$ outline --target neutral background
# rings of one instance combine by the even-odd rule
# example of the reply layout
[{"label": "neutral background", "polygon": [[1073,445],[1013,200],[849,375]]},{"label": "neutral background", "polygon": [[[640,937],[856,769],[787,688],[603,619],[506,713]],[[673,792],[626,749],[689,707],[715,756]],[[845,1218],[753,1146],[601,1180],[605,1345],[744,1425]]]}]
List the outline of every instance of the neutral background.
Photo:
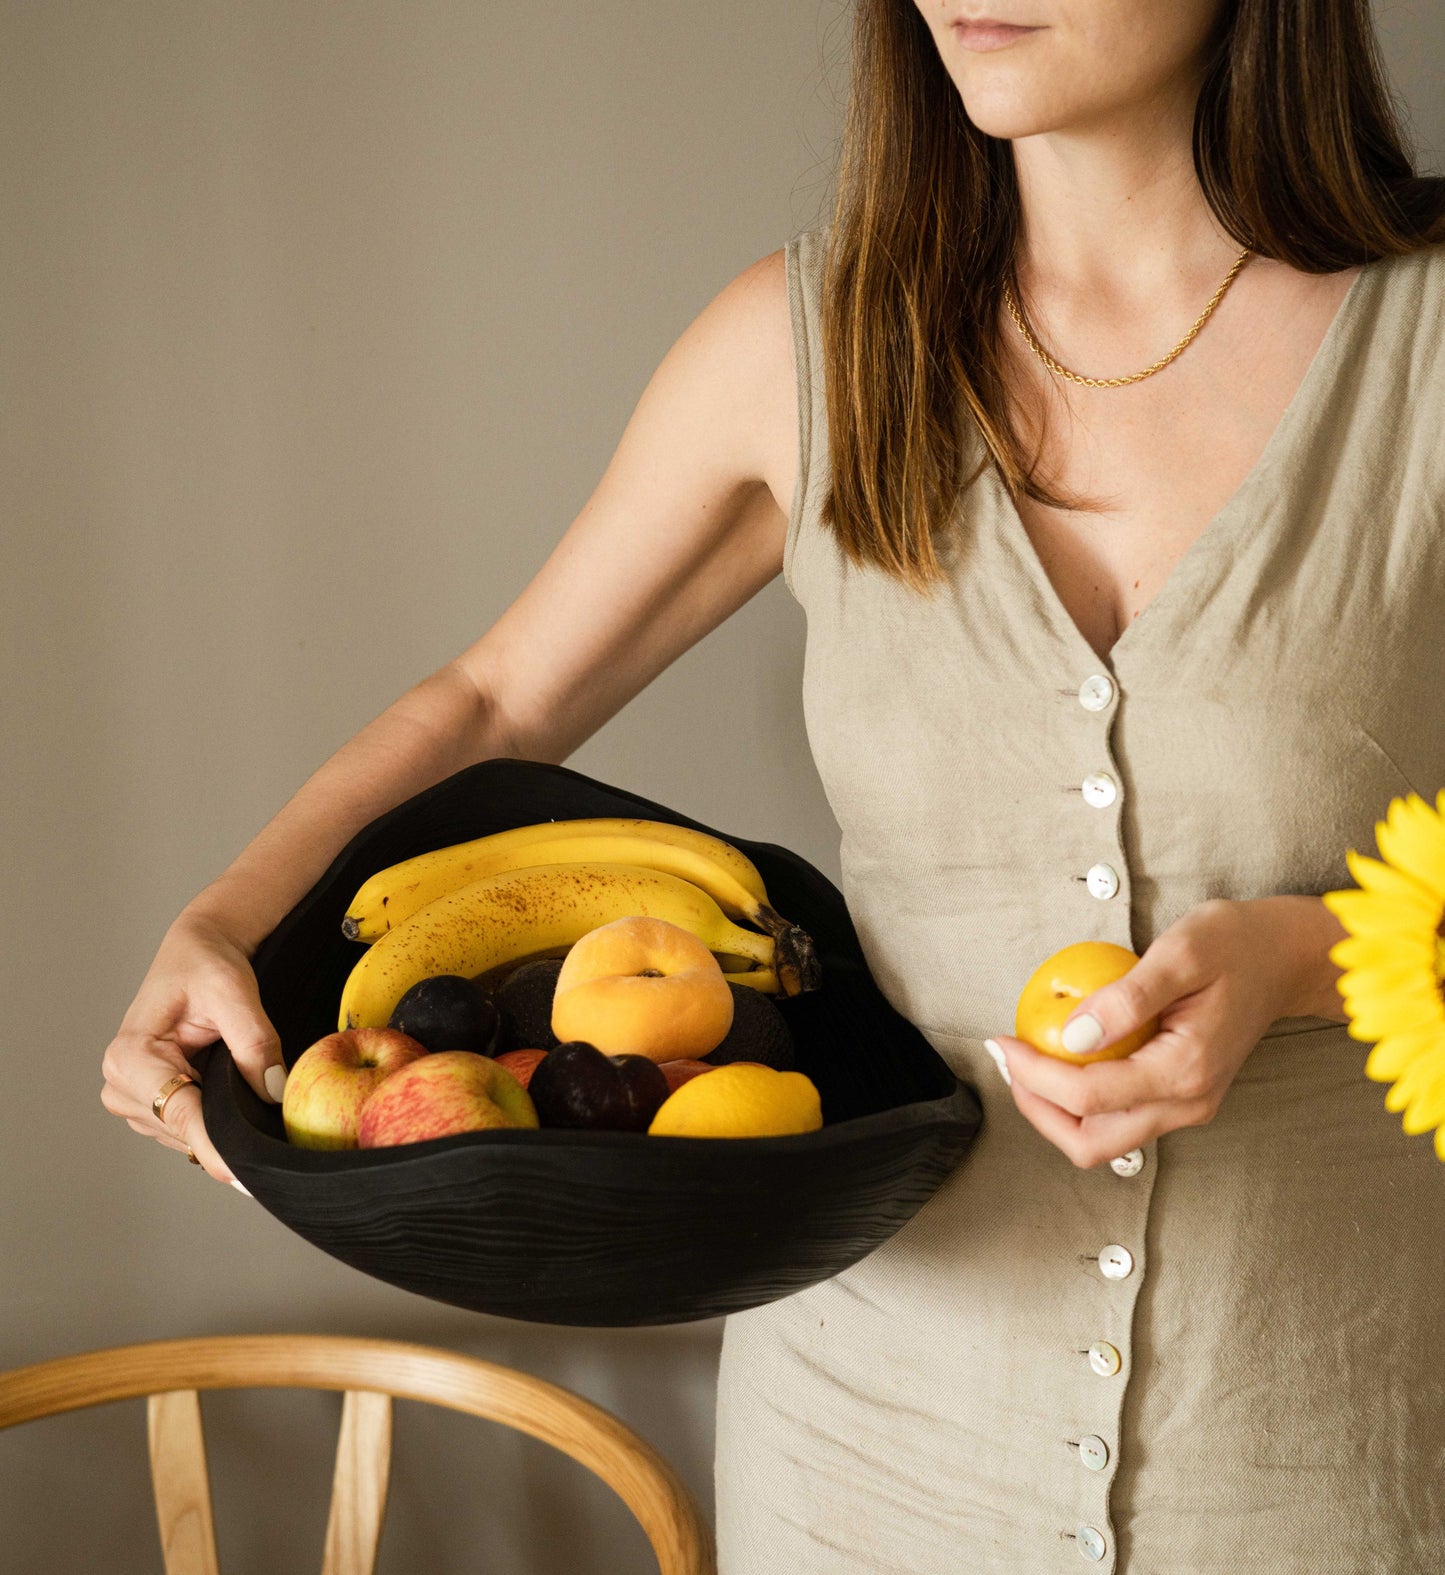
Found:
[{"label": "neutral background", "polygon": [[[331,751],[410,683],[470,643],[523,587],[592,490],[647,379],[671,343],[727,279],[824,215],[846,69],[848,0],[684,6],[673,0],[610,0],[565,10],[438,0],[51,0],[0,4],[0,605],[4,893],[0,1127],[0,1367],[121,1341],[210,1332],[313,1329],[427,1340],[533,1370],[614,1409],[672,1459],[709,1507],[716,1322],[645,1331],[570,1331],[466,1315],[381,1286],[313,1251],[247,1200],[130,1133],[99,1106],[99,1059],[168,921]],[[836,831],[806,749],[798,698],[803,618],[777,580],[568,761],[736,834],[788,843],[836,877]],[[568,1461],[491,1425],[402,1406],[383,1571],[630,1575],[648,1566],[642,1538],[619,1503]],[[0,1566],[19,1575],[157,1569],[139,1403],[40,1424],[0,1437]],[[337,1400],[264,1394],[208,1401],[222,1558],[229,1572],[317,1569]],[[1445,20],[1428,0],[1380,5],[1382,40],[1428,168],[1445,148]]]}]

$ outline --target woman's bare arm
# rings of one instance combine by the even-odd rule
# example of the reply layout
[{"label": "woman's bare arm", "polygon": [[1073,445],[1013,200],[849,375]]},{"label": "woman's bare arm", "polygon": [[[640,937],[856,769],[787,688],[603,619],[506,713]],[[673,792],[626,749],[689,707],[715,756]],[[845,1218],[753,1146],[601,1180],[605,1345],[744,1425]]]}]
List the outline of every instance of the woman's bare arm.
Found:
[{"label": "woman's bare arm", "polygon": [[404,694],[322,765],[221,875],[191,901],[171,927],[104,1061],[106,1107],[170,1147],[192,1147],[213,1176],[231,1179],[202,1129],[198,1093],[184,1088],[166,1105],[164,1126],[150,1112],[150,1095],[200,1046],[221,1035],[258,1094],[277,1096],[280,1047],[260,1008],[248,956],[358,829],[384,810],[470,763],[504,754],[560,762],[682,654],[778,573],[796,468],[796,413],[788,306],[780,251],[736,277],[683,333],[651,378],[595,491],[534,578],[474,645]]}]

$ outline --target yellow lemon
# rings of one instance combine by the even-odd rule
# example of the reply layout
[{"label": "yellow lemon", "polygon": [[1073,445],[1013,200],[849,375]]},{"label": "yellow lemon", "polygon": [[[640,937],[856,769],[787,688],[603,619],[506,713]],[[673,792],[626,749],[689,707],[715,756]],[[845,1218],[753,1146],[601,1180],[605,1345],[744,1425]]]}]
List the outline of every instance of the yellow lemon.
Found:
[{"label": "yellow lemon", "polygon": [[1159,1031],[1157,1017],[1117,1043],[1090,1052],[1074,1053],[1064,1048],[1061,1038],[1062,1025],[1085,997],[1126,974],[1140,960],[1131,950],[1108,942],[1090,941],[1067,946],[1044,961],[1026,983],[1017,1003],[1015,1035],[1043,1053],[1068,1062],[1082,1063],[1127,1057]]},{"label": "yellow lemon", "polygon": [[679,1086],[661,1105],[648,1130],[655,1135],[702,1137],[751,1137],[791,1135],[816,1130],[822,1126],[821,1101],[816,1086],[802,1073],[781,1072],[757,1063],[736,1062],[718,1067],[706,1076],[698,1076]]}]

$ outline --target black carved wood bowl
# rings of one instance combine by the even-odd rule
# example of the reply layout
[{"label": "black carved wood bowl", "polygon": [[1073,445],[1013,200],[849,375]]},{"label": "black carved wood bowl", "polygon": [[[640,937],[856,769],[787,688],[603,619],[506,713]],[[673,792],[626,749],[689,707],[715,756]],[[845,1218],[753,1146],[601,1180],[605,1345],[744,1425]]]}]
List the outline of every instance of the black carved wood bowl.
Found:
[{"label": "black carved wood bowl", "polygon": [[791,1137],[713,1139],[554,1130],[496,1130],[365,1152],[309,1152],[286,1143],[277,1109],[254,1096],[221,1043],[212,1048],[203,1073],[204,1116],[216,1147],[262,1207],[325,1252],[379,1279],[434,1299],[481,1312],[555,1324],[621,1326],[687,1321],[738,1311],[795,1293],[852,1265],[903,1226],[966,1153],[981,1120],[981,1107],[919,1031],[888,1004],[867,969],[841,893],[822,873],[784,847],[736,838],[563,766],[495,758],[461,772],[388,812],[359,833],[256,953],[262,1000],[290,1061],[335,1027],[340,991],[360,950],[341,933],[341,919],[355,890],[375,871],[418,853],[541,819],[641,815],[721,834],[754,859],[777,909],[812,934],[823,967],[820,989],[779,1001],[797,1043],[798,1065],[820,1089],[825,1124],[820,1131]]}]

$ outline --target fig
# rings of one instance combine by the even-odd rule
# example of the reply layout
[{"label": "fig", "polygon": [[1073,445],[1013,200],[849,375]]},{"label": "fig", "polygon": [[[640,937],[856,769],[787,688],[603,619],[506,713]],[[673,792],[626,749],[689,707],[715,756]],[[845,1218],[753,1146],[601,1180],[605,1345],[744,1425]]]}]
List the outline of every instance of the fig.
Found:
[{"label": "fig", "polygon": [[438,975],[420,981],[405,992],[393,1011],[387,1026],[405,1033],[423,1045],[430,1052],[462,1050],[490,1056],[497,1046],[500,1019],[497,1007],[489,993],[470,979],[457,975]]},{"label": "fig", "polygon": [[702,1059],[713,1067],[737,1061],[753,1061],[780,1071],[795,1071],[796,1055],[792,1033],[781,1011],[767,995],[750,987],[730,983],[734,1009],[733,1021],[723,1040]]}]

